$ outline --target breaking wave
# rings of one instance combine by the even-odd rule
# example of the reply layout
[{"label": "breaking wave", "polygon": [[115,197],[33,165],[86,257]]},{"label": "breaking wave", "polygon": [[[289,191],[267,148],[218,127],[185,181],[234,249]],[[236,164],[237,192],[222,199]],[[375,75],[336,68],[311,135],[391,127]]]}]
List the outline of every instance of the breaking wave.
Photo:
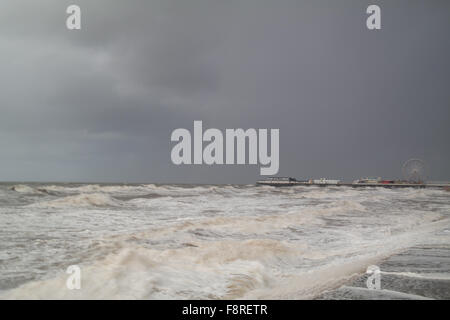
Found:
[{"label": "breaking wave", "polygon": [[[347,188],[279,188],[244,186],[110,185],[47,185],[17,185],[5,190],[5,197],[13,197],[6,208],[0,206],[0,210],[11,214],[0,214],[0,222],[8,228],[8,232],[0,235],[1,241],[9,246],[12,258],[7,257],[1,262],[10,270],[21,271],[0,274],[0,298],[65,299],[289,299],[314,298],[324,292],[341,286],[364,272],[368,265],[376,264],[391,255],[421,243],[449,243],[450,215],[449,193],[432,190],[363,190]],[[67,290],[66,285],[67,275],[63,271],[71,264],[80,265],[82,272],[82,290]],[[448,281],[445,269],[441,274],[397,273],[400,276]],[[30,280],[24,283],[23,274],[28,274]]]},{"label": "breaking wave", "polygon": [[171,299],[175,298],[200,299],[238,298],[243,296],[251,290],[269,285],[274,271],[265,264],[263,260],[276,260],[280,255],[288,253],[295,254],[300,253],[279,241],[267,240],[250,240],[241,242],[236,241],[220,242],[193,245],[177,249],[161,250],[163,251],[139,248],[126,248],[90,266],[82,267],[82,295],[76,290],[71,291],[66,289],[66,277],[63,276],[47,280],[28,283],[6,294],[1,298],[12,299],[17,297],[35,299],[67,298],[114,299]]},{"label": "breaking wave", "polygon": [[97,207],[101,207],[116,206],[120,205],[118,201],[114,199],[110,196],[105,194],[95,193],[90,194],[80,194],[71,196],[67,196],[63,198],[52,200],[39,202],[34,204],[28,205],[32,207],[49,208],[54,208],[77,207],[88,207],[92,206]]},{"label": "breaking wave", "polygon": [[46,193],[42,191],[34,188],[30,186],[24,185],[15,185],[10,188],[10,190],[12,190],[22,194],[32,194],[30,195],[37,194],[42,194]]}]

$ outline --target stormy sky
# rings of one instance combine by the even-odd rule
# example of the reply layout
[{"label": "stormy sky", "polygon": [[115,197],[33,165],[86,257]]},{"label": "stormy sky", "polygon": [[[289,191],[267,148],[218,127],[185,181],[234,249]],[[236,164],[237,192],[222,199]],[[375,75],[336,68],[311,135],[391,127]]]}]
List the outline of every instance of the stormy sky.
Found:
[{"label": "stormy sky", "polygon": [[[171,133],[176,128],[193,129],[193,120],[202,120],[204,128],[280,128],[280,175],[300,178],[319,177],[351,179],[363,176],[401,177],[401,164],[409,158],[421,158],[426,162],[428,179],[435,180],[450,180],[450,1],[424,0],[387,1],[307,0],[149,0],[145,1],[77,0],[2,0],[0,4],[0,181],[167,182],[190,183],[253,183],[259,176],[259,165],[174,166],[170,161]],[[66,7],[71,4],[80,5],[82,12],[82,29],[77,31],[66,30]],[[366,7],[377,3],[381,8],[382,30],[370,31],[366,28]]]}]

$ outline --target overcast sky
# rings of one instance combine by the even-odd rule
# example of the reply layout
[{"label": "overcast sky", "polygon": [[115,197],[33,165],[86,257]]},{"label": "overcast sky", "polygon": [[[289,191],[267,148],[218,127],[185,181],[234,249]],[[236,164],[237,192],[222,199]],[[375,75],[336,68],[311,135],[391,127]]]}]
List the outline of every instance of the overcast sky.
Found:
[{"label": "overcast sky", "polygon": [[[259,178],[259,166],[175,166],[170,161],[171,133],[176,128],[193,129],[193,120],[202,120],[204,128],[280,128],[280,175],[300,178],[319,177],[350,179],[364,176],[401,177],[401,164],[409,158],[420,158],[426,161],[429,179],[450,180],[450,0],[431,1],[242,0],[152,0],[148,1],[64,0],[1,0],[0,5],[0,181],[178,182],[183,183],[252,183]],[[82,30],[67,31],[65,10],[70,3],[80,5],[82,12]],[[369,4],[381,5],[382,30],[370,31],[366,28],[366,9]]]}]

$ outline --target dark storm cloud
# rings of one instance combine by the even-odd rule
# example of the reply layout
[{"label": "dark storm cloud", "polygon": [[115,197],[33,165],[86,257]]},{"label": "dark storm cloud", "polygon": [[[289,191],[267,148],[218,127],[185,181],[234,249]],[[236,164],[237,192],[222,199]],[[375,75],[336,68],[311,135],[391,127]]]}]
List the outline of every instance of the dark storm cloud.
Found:
[{"label": "dark storm cloud", "polygon": [[[449,1],[375,1],[382,7],[382,31],[368,31],[365,26],[365,10],[371,1],[208,1],[204,0],[174,1],[3,1],[0,5],[0,141],[1,155],[0,180],[144,181],[252,183],[258,176],[258,166],[200,167],[192,166],[176,167],[170,163],[170,132],[179,127],[192,128],[193,120],[204,120],[204,127],[231,128],[280,128],[280,174],[306,178],[324,176],[349,179],[363,175],[399,176],[401,163],[411,157],[423,158],[428,164],[430,179],[449,179],[450,93],[448,89],[450,70],[450,41],[448,36],[450,7]],[[65,27],[65,7],[74,3],[80,5],[82,12],[82,31],[68,31]]]}]

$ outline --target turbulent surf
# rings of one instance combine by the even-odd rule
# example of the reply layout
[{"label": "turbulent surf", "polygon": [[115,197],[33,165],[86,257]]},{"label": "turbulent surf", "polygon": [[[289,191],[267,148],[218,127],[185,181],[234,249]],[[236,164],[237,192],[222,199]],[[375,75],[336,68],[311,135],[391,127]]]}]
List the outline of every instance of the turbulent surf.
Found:
[{"label": "turbulent surf", "polygon": [[[350,296],[348,283],[365,272],[368,265],[379,264],[394,255],[426,245],[431,248],[450,249],[450,194],[444,190],[422,189],[389,189],[337,187],[299,187],[285,188],[227,185],[166,185],[144,184],[135,185],[67,184],[2,184],[0,190],[0,298],[71,299],[75,298],[98,299],[104,298],[119,299],[297,299],[318,297],[340,287],[341,297]],[[450,275],[448,268],[435,268],[431,274],[423,274],[412,266],[410,271],[394,272],[385,270],[385,277],[401,276],[407,279],[435,279],[449,283]],[[81,290],[67,290],[65,269],[71,265],[79,265],[82,277]],[[405,296],[398,292],[391,297]],[[351,293],[363,291],[360,287]]]}]

